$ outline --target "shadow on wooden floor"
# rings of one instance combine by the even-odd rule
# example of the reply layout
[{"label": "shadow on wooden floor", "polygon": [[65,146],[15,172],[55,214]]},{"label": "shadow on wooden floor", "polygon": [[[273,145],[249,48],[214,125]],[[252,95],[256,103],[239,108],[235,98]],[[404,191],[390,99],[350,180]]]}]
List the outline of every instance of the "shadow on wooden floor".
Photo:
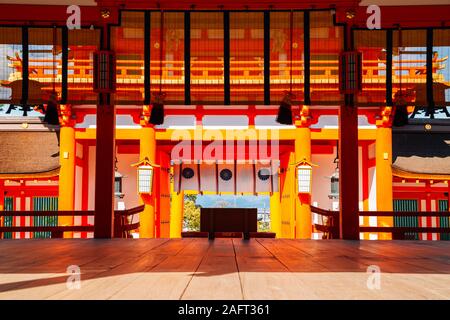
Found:
[{"label": "shadow on wooden floor", "polygon": [[[364,299],[368,266],[376,266],[384,277],[391,280],[393,286],[408,296],[407,288],[428,287],[431,298],[450,297],[450,256],[450,242],[422,241],[371,241],[252,239],[248,241],[240,239],[218,239],[211,241],[204,239],[121,239],[105,240],[83,239],[39,239],[33,240],[0,240],[0,299],[19,298],[48,298],[52,299],[69,298],[94,299],[162,298],[166,299],[195,298],[199,297],[244,299],[252,297],[251,291],[256,298],[290,298],[327,297],[328,293],[339,288],[353,288],[353,292],[359,292]],[[82,290],[68,290],[67,284],[78,276],[67,272],[69,266],[80,269]],[[290,288],[296,282],[300,289]],[[367,296],[373,298],[374,292]]]}]

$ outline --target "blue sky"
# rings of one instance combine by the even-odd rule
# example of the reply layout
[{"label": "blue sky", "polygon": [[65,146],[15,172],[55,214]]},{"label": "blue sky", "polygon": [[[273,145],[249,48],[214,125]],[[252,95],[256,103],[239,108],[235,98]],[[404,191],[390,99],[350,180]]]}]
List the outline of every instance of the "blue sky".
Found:
[{"label": "blue sky", "polygon": [[244,208],[270,208],[270,200],[269,196],[265,195],[255,196],[251,195],[247,195],[243,196],[239,195],[233,196],[235,195],[198,195],[196,203],[197,204],[203,207],[213,208],[214,207],[226,207],[231,208],[235,207]]}]

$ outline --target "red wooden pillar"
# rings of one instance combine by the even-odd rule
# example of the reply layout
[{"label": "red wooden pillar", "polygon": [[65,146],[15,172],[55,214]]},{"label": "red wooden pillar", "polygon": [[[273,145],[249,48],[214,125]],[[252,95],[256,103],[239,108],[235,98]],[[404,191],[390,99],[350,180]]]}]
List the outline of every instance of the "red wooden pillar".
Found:
[{"label": "red wooden pillar", "polygon": [[340,230],[341,239],[359,240],[359,205],[358,166],[358,123],[357,108],[349,106],[341,106],[339,116],[339,142],[340,188],[340,219],[341,223]]},{"label": "red wooden pillar", "polygon": [[447,204],[448,211],[450,211],[450,181],[447,181],[448,191],[447,196],[448,194],[448,200],[447,198],[448,202],[448,206]]},{"label": "red wooden pillar", "polygon": [[114,196],[114,173],[115,151],[115,123],[116,113],[114,105],[98,104],[97,109],[96,147],[96,158],[95,189],[95,205],[94,238],[111,238],[113,234]]},{"label": "red wooden pillar", "polygon": [[[357,109],[354,104],[354,98],[353,94],[345,94],[345,104],[340,106],[339,115],[339,155],[340,175],[339,180],[340,184],[339,188],[340,194],[340,235],[341,239],[354,240],[359,240],[359,190],[358,181],[359,177],[358,162],[358,114]],[[345,50],[352,50],[352,39],[351,29],[347,24],[346,29]]]},{"label": "red wooden pillar", "polygon": [[[4,211],[4,207],[5,189],[5,181],[4,179],[0,179],[0,211]],[[0,219],[2,218],[1,216]]]},{"label": "red wooden pillar", "polygon": [[[96,144],[95,203],[94,238],[112,238],[114,234],[114,183],[115,161],[115,137],[116,109],[112,98],[112,94],[106,92],[104,93],[99,93],[97,110],[96,125]],[[109,29],[105,21],[103,28],[102,49],[108,49]]]},{"label": "red wooden pillar", "polygon": [[[432,199],[431,188],[431,184],[429,180],[425,180],[426,190],[426,211],[431,213],[432,209]],[[434,219],[434,217],[426,217],[426,222],[425,227],[432,227],[432,219]],[[428,232],[429,233],[426,233],[422,234],[425,239],[423,240],[432,240],[433,238],[433,234]],[[418,219],[422,219],[424,218],[420,218]],[[423,224],[420,226],[424,226]]]},{"label": "red wooden pillar", "polygon": [[[0,179],[0,211],[4,211],[4,199],[5,195],[4,186],[4,181],[6,180]],[[0,217],[0,226],[3,227],[4,225],[4,223],[5,217]],[[0,233],[0,239],[3,239],[4,235],[4,233]]]}]

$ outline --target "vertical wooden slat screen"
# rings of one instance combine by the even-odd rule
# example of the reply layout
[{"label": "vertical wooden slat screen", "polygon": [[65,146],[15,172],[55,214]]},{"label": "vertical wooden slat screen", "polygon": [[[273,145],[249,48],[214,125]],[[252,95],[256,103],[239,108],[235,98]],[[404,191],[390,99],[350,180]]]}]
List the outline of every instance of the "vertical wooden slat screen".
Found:
[{"label": "vertical wooden slat screen", "polygon": [[190,16],[191,18],[190,45],[191,77],[190,81],[191,91],[191,102],[194,104],[224,104],[224,25],[222,12],[192,12]]},{"label": "vertical wooden slat screen", "polygon": [[428,110],[434,115],[434,108],[433,85],[433,28],[427,28],[426,33],[426,84],[427,98],[426,98]]},{"label": "vertical wooden slat screen", "polygon": [[[407,200],[395,199],[393,204],[394,208],[394,211],[407,211],[414,212],[418,211],[418,200]],[[418,217],[406,216],[402,216],[400,217],[394,217],[394,227],[419,227],[419,222]],[[419,240],[419,233],[405,233],[405,238],[411,240]]]},{"label": "vertical wooden slat screen", "polygon": [[61,37],[62,35],[61,44],[61,92],[60,103],[62,104],[66,104],[67,102],[68,84],[68,31],[69,31],[67,27],[63,27],[61,30]]},{"label": "vertical wooden slat screen", "polygon": [[408,101],[411,102],[415,101],[416,106],[427,106],[427,69],[426,65],[427,55],[427,51],[426,30],[393,30],[393,62],[392,73],[393,91],[394,101],[397,93],[397,100],[401,89],[402,96]]},{"label": "vertical wooden slat screen", "polygon": [[310,57],[311,61],[310,74],[310,91],[312,104],[341,104],[344,96],[339,93],[338,81],[339,73],[339,53],[343,50],[344,38],[343,26],[334,26],[333,17],[330,11],[310,11]]},{"label": "vertical wooden slat screen", "polygon": [[[5,197],[4,200],[4,210],[7,211],[14,211],[14,197]],[[4,217],[4,226],[7,227],[12,227],[13,225],[13,217]],[[12,233],[10,232],[6,232],[3,234],[3,238],[6,239],[12,239]]]},{"label": "vertical wooden slat screen", "polygon": [[230,99],[231,104],[264,104],[264,12],[230,12]]},{"label": "vertical wooden slat screen", "polygon": [[[22,89],[20,99],[20,103],[23,107],[25,116],[29,108],[27,106],[29,94],[29,76],[30,72],[29,67],[29,28],[26,26],[22,26],[22,37],[21,41],[23,50],[22,53],[22,58],[20,62],[22,71]],[[13,92],[14,95],[14,89]]]},{"label": "vertical wooden slat screen", "polygon": [[224,37],[224,101],[225,105],[230,105],[231,101],[230,86],[230,14],[226,10],[223,17],[224,25],[223,23]]},{"label": "vertical wooden slat screen", "polygon": [[53,91],[56,92],[58,101],[61,97],[61,84],[62,74],[60,66],[62,65],[62,33],[60,28],[28,28],[29,56],[29,74],[28,97],[28,104],[38,104],[47,103]]},{"label": "vertical wooden slat screen", "polygon": [[[449,204],[448,200],[439,200],[438,203],[438,211],[445,211],[443,212],[449,211]],[[440,217],[439,220],[439,226],[442,227],[450,227],[450,217]],[[450,233],[441,233],[440,236],[440,240],[450,240]]]},{"label": "vertical wooden slat screen", "polygon": [[[150,103],[151,94],[159,91],[161,71],[163,76],[162,91],[166,93],[166,104],[278,104],[289,87],[290,77],[290,48],[293,56],[292,81],[298,103],[326,105],[342,104],[343,98],[338,89],[338,54],[342,51],[344,42],[343,27],[334,25],[332,12],[325,10],[293,11],[293,39],[290,45],[290,12],[286,11],[164,12],[163,31],[161,33],[161,11],[121,11],[120,25],[111,27],[111,49],[117,53],[117,92],[114,99],[120,104],[134,104]],[[54,88],[64,103],[96,104],[97,95],[92,92],[92,54],[99,48],[100,31],[95,29],[68,30],[30,26],[22,28],[1,27],[0,38],[0,103],[10,103],[14,98],[16,103],[42,104],[48,101],[49,95]],[[450,90],[446,84],[450,81],[450,64],[444,59],[450,55],[450,30],[437,28],[410,30],[354,30],[355,49],[363,52],[363,93],[357,96],[357,105],[390,104],[390,97],[401,89],[411,100],[408,105],[428,106],[431,99],[436,105],[437,117],[449,117]],[[26,38],[29,45],[29,68],[21,68],[28,58],[23,55],[27,48],[22,45]],[[62,94],[62,81],[67,78],[67,96]],[[386,89],[390,77],[393,81],[393,93]],[[24,73],[29,74],[29,81],[21,81]],[[388,66],[391,56],[393,61],[391,73]],[[162,47],[162,71],[160,67],[160,51]],[[389,46],[392,37],[392,56]],[[306,68],[306,61],[310,61],[310,68]],[[162,34],[163,43],[159,43]]]},{"label": "vertical wooden slat screen", "polygon": [[190,27],[191,20],[191,16],[189,11],[184,13],[184,98],[184,102],[187,106],[191,104],[191,46],[190,48],[191,40],[191,25]]},{"label": "vertical wooden slat screen", "polygon": [[394,30],[390,29],[386,31],[386,105],[389,106],[393,106],[393,95],[392,82],[393,54],[393,31]]},{"label": "vertical wooden slat screen", "polygon": [[270,11],[264,11],[264,68],[264,73],[263,77],[264,87],[264,104],[269,106],[270,102],[270,65],[271,61],[270,50],[270,30],[271,26],[270,15]]},{"label": "vertical wooden slat screen", "polygon": [[[162,66],[162,84],[161,89],[166,95],[166,104],[184,104],[185,99],[184,74],[184,27],[185,25],[183,12],[163,12],[163,23],[161,24],[161,12],[151,12],[151,32],[150,50],[151,62],[150,66],[151,90],[152,94],[159,92],[160,88],[160,75]],[[162,40],[162,44],[160,43],[161,31],[161,25],[163,29]],[[161,49],[162,47],[162,64],[160,64]]]},{"label": "vertical wooden slat screen", "polygon": [[92,88],[93,74],[93,53],[99,49],[100,35],[100,31],[97,29],[76,29],[72,30],[68,30],[68,97],[68,102],[73,103],[95,103],[97,100],[97,94],[93,92]]},{"label": "vertical wooden slat screen", "polygon": [[[33,197],[33,211],[58,211],[58,197]],[[33,226],[58,226],[57,215],[53,216],[41,216],[33,217]],[[33,235],[34,238],[50,238],[52,233],[48,232],[34,232]]]},{"label": "vertical wooden slat screen", "polygon": [[115,51],[116,55],[116,88],[115,99],[121,104],[143,104],[145,91],[144,86],[144,45],[145,27],[144,29],[145,16],[144,12],[135,12],[125,11],[121,13],[121,25],[116,27],[112,27],[111,32],[111,49]]},{"label": "vertical wooden slat screen", "polygon": [[[290,37],[290,12],[270,12],[270,96],[272,104],[279,104],[284,96],[284,92],[290,90],[291,72],[291,58],[292,60],[292,86],[293,92],[296,96],[296,101],[304,102],[304,44],[303,39],[304,35],[303,12],[293,12],[292,29],[292,44]],[[292,58],[291,55],[291,45],[292,47]]]},{"label": "vertical wooden slat screen", "polygon": [[450,54],[450,29],[435,29],[433,36],[433,64],[432,62],[433,70],[433,98],[437,113],[435,117],[441,117],[443,116],[450,117],[450,86],[447,85],[450,83],[450,64],[449,60]]},{"label": "vertical wooden slat screen", "polygon": [[[0,81],[4,84],[0,86],[0,102],[5,103],[10,103],[13,97],[13,90],[12,86],[14,81],[18,81],[22,80],[22,61],[23,57],[22,54],[23,50],[22,43],[22,28],[2,27],[0,29]],[[19,91],[17,94],[17,99],[16,103],[20,102],[22,87],[21,83],[17,82]]]},{"label": "vertical wooden slat screen", "polygon": [[357,102],[359,104],[374,105],[382,105],[386,103],[386,72],[387,62],[386,39],[386,30],[356,30],[354,33],[354,39],[355,49],[362,53],[363,60],[362,61],[363,68],[362,79],[362,92],[356,96]]}]

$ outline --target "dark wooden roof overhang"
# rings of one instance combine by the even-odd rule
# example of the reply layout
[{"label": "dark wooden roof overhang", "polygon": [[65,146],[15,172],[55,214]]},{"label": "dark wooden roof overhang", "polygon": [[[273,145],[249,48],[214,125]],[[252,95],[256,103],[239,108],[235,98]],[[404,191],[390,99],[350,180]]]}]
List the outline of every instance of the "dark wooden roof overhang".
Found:
[{"label": "dark wooden roof overhang", "polygon": [[42,178],[50,178],[58,175],[60,166],[59,161],[59,149],[57,133],[50,131],[0,131],[0,179],[7,179]]},{"label": "dark wooden roof overhang", "polygon": [[445,180],[450,179],[450,133],[416,132],[411,132],[405,133],[393,132],[393,162],[392,167],[393,171],[393,175],[403,178],[425,179],[436,180]]}]

